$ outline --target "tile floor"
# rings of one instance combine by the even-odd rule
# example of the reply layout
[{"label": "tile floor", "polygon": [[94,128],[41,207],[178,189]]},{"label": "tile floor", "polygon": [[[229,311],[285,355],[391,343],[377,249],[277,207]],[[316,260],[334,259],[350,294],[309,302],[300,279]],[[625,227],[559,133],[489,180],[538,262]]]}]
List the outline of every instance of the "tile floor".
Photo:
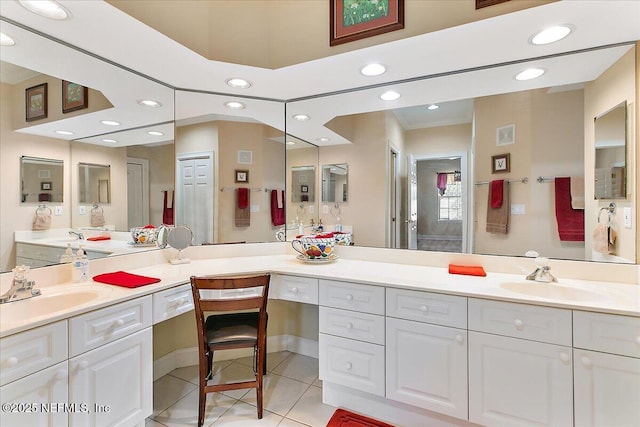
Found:
[{"label": "tile floor", "polygon": [[[250,427],[255,426],[302,427],[325,427],[336,408],[322,403],[322,394],[321,383],[318,379],[318,359],[285,351],[274,353],[269,353],[267,361],[268,374],[264,379],[263,420],[257,420],[256,397],[255,389],[230,391],[208,394],[204,426]],[[146,422],[146,427],[196,426],[198,411],[198,366],[191,366],[177,369],[154,382],[154,401],[153,414]],[[214,381],[220,382],[240,381],[253,378],[252,357],[238,359],[214,363]]]}]

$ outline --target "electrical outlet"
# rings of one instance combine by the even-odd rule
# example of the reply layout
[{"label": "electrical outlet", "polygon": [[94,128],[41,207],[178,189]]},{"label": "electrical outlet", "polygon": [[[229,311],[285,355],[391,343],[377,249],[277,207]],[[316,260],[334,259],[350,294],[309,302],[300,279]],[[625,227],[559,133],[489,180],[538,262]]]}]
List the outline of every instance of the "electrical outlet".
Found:
[{"label": "electrical outlet", "polygon": [[57,216],[61,216],[62,214],[62,206],[55,206],[54,209],[54,215]]},{"label": "electrical outlet", "polygon": [[329,206],[327,205],[323,205],[323,214],[328,214],[329,212]]},{"label": "electrical outlet", "polygon": [[623,210],[623,221],[624,227],[628,229],[632,228],[632,219],[631,217],[632,211],[631,207],[624,207]]},{"label": "electrical outlet", "polygon": [[512,204],[511,207],[511,214],[514,215],[524,215],[525,213],[525,205],[523,204]]},{"label": "electrical outlet", "polygon": [[259,205],[250,205],[250,211],[251,213],[255,213],[259,212]]},{"label": "electrical outlet", "polygon": [[314,205],[308,205],[308,212],[311,214],[313,214],[315,211]]},{"label": "electrical outlet", "polygon": [[79,206],[79,215],[85,215],[86,213],[86,207],[84,206]]}]

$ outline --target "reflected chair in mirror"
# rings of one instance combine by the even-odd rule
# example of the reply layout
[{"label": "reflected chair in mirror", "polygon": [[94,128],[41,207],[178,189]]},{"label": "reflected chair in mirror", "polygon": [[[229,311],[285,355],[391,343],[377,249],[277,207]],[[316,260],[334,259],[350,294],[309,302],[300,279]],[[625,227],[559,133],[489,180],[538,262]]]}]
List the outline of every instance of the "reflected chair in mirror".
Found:
[{"label": "reflected chair in mirror", "polygon": [[[207,393],[239,389],[256,388],[258,420],[263,418],[263,376],[266,371],[266,352],[267,302],[270,279],[270,274],[248,276],[213,276],[197,277],[193,275],[190,279],[194,302],[198,336],[199,370],[199,402],[198,427],[202,426],[204,421]],[[229,383],[207,384],[213,377],[212,369],[214,352],[221,350],[238,349],[241,348],[254,348],[254,380]]]}]

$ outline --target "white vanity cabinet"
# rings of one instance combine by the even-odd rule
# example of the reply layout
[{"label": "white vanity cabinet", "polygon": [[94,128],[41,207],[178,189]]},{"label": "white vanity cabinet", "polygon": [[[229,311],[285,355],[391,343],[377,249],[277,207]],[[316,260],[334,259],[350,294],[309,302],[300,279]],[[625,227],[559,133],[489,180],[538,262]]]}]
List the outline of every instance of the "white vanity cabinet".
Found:
[{"label": "white vanity cabinet", "polygon": [[588,312],[574,311],[574,359],[575,427],[597,427],[601,426],[636,427],[640,421],[640,318]]},{"label": "white vanity cabinet", "polygon": [[276,274],[272,274],[270,283],[269,298],[276,299],[298,302],[317,305],[318,303],[318,279],[314,278]]},{"label": "white vanity cabinet", "polygon": [[463,297],[443,295],[424,292],[387,288],[386,304],[386,398],[466,420],[468,415],[467,380],[467,299]]},{"label": "white vanity cabinet", "polygon": [[384,287],[321,279],[319,285],[319,376],[321,380],[345,386],[379,396],[385,396],[384,372],[385,366],[384,356]]},{"label": "white vanity cabinet", "polygon": [[511,427],[515,425],[522,426],[573,426],[573,393],[571,331],[571,310],[475,299],[469,299],[469,421],[484,425]]}]

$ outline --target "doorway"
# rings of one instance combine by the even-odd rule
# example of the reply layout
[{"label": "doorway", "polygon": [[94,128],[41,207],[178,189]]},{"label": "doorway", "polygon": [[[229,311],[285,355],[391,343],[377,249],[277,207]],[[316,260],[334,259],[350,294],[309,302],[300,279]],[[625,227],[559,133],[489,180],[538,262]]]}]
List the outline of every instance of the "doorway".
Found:
[{"label": "doorway", "polygon": [[149,161],[146,159],[128,157],[127,161],[127,218],[128,228],[144,226],[149,224]]},{"label": "doorway", "polygon": [[213,205],[214,194],[213,189],[214,185],[213,180],[213,152],[201,152],[197,153],[186,153],[177,155],[177,170],[176,211],[176,225],[187,225],[192,231],[194,236],[193,245],[199,245],[214,242]]}]

